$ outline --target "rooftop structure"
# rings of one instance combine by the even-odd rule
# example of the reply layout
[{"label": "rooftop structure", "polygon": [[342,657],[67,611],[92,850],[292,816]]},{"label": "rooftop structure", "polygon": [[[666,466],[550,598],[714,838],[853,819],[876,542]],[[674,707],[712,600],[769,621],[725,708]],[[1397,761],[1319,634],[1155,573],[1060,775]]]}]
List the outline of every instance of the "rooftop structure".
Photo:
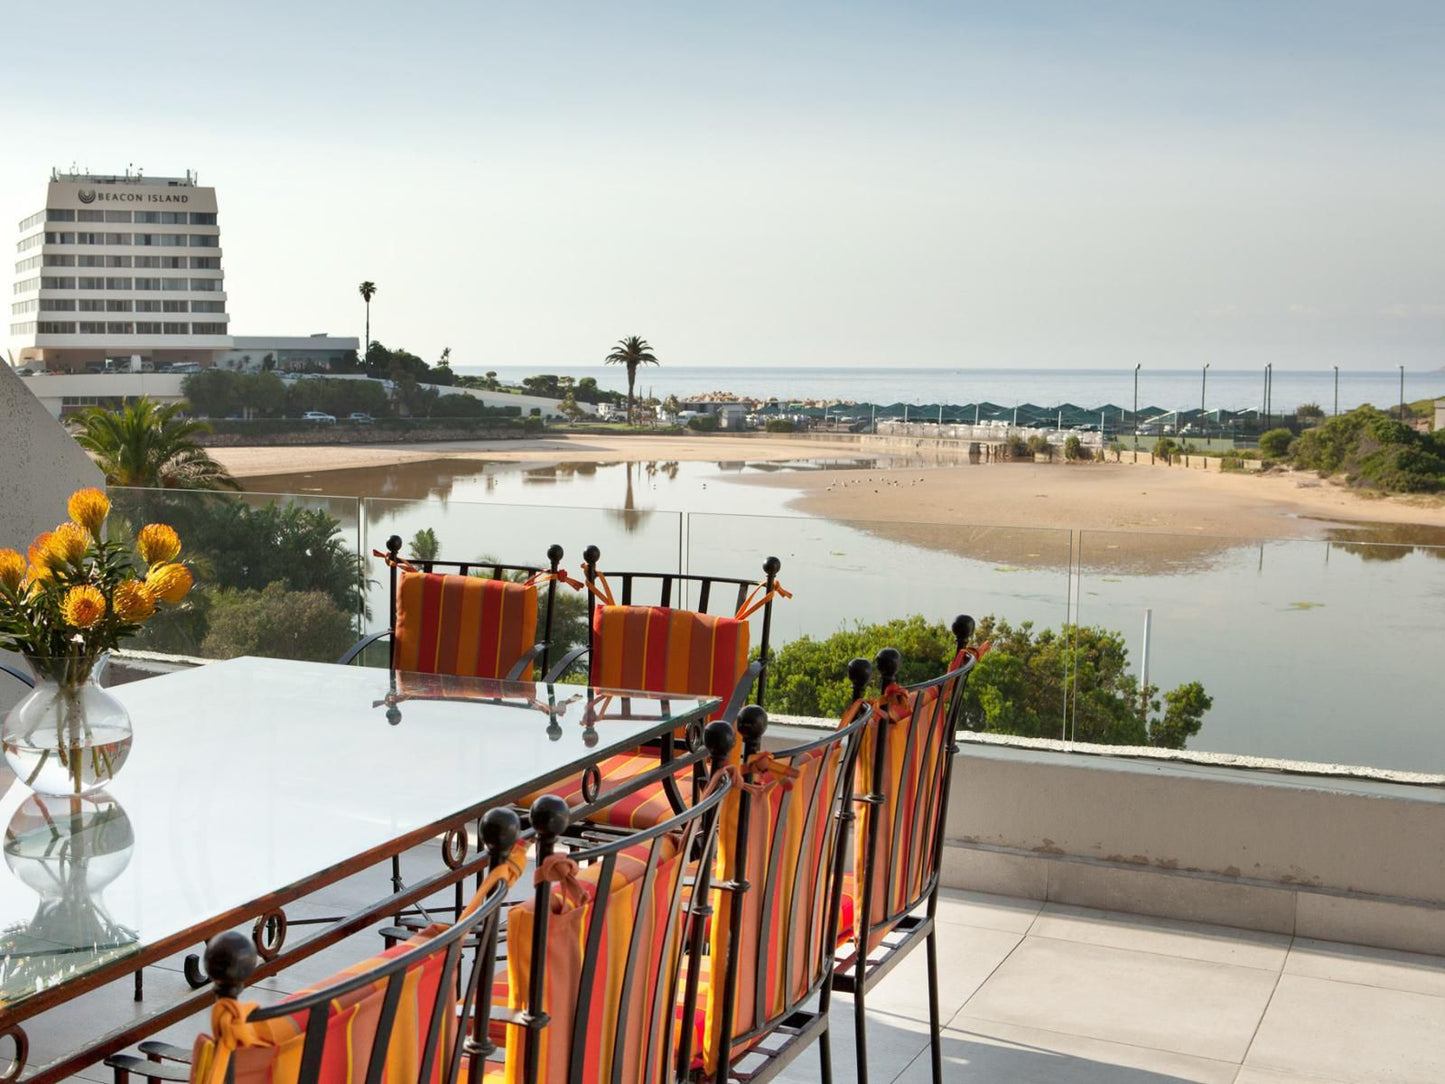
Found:
[{"label": "rooftop structure", "polygon": [[190,172],[184,178],[56,172],[51,173],[43,207],[20,221],[9,331],[17,361],[52,371],[81,371],[110,362],[112,371],[142,371],[176,363],[209,364],[217,351],[230,347],[215,189],[199,186]]}]

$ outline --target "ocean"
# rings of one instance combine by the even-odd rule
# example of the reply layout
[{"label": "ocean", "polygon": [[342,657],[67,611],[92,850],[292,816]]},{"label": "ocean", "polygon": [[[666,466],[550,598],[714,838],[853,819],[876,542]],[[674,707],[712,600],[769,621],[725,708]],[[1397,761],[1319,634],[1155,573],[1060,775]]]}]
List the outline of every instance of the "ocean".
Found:
[{"label": "ocean", "polygon": [[[1049,407],[1069,403],[1089,409],[1109,404],[1131,410],[1134,403],[1134,370],[1060,369],[829,368],[821,367],[670,367],[665,364],[638,372],[638,394],[684,398],[710,392],[729,392],[754,398],[850,400],[884,405],[897,402],[961,404],[984,401],[1010,406],[1026,403]],[[1143,369],[1139,373],[1138,406],[1177,410],[1199,408],[1202,392],[1206,409],[1244,410],[1263,407],[1264,370],[1210,369],[1205,380],[1200,370]],[[1288,414],[1304,403],[1316,403],[1328,413],[1335,409],[1335,372],[1274,369],[1270,412]],[[1341,371],[1338,375],[1338,407],[1342,412],[1368,402],[1384,409],[1400,402],[1400,371]],[[523,377],[543,373],[595,378],[603,389],[627,390],[623,367],[600,365],[571,367],[499,366],[494,370],[504,383],[519,383]],[[1404,401],[1445,395],[1445,369],[1405,373]],[[483,376],[484,368],[458,365],[458,373]]]}]

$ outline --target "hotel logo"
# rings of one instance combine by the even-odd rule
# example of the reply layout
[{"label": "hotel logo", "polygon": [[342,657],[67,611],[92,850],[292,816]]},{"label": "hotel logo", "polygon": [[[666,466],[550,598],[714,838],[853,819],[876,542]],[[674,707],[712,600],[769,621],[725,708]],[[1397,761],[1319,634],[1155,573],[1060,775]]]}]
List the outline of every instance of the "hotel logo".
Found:
[{"label": "hotel logo", "polygon": [[89,204],[94,202],[96,198],[96,194],[94,189],[84,188],[79,190],[78,197],[79,201],[84,204]]}]

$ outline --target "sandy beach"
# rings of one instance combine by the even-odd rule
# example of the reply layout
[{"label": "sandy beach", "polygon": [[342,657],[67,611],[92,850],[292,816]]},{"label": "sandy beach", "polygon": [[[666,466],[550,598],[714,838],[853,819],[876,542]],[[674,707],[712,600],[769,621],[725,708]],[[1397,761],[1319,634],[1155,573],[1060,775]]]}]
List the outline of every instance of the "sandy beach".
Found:
[{"label": "sandy beach", "polygon": [[1383,525],[1360,537],[1410,543],[1445,542],[1445,499],[1367,495],[1306,473],[1220,473],[1145,465],[997,463],[932,466],[904,465],[904,453],[886,453],[854,443],[759,437],[628,437],[603,435],[485,443],[465,442],[399,445],[215,448],[212,453],[239,479],[294,472],[300,459],[310,472],[451,459],[519,463],[653,461],[661,460],[779,462],[840,457],[878,460],[877,469],[815,470],[751,476],[743,484],[800,490],[790,506],[810,515],[853,522],[890,538],[1004,564],[1063,564],[1069,560],[1067,536],[1016,530],[1046,528],[1118,534],[1083,536],[1083,556],[1088,564],[1115,568],[1177,565],[1235,546],[1243,539],[1342,538],[1341,528],[1363,523]]}]

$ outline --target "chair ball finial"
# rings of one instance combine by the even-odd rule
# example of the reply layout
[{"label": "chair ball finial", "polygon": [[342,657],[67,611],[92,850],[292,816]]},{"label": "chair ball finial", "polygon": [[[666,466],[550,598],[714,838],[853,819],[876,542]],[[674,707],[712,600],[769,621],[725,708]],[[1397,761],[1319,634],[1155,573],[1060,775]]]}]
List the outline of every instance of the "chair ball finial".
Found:
[{"label": "chair ball finial", "polygon": [[204,957],[206,970],[216,988],[218,995],[223,997],[238,998],[243,990],[246,981],[258,966],[259,958],[251,938],[237,931],[228,931],[210,939]]},{"label": "chair ball finial", "polygon": [[741,709],[737,718],[736,727],[739,734],[744,738],[745,744],[752,745],[759,743],[768,726],[768,718],[766,712],[760,705],[750,704]]},{"label": "chair ball finial", "polygon": [[902,661],[901,653],[895,648],[885,648],[878,653],[875,659],[875,664],[880,680],[881,686],[886,687],[894,682],[901,667]]},{"label": "chair ball finial", "polygon": [[763,566],[764,572],[769,575],[776,576],[781,568],[782,562],[777,556],[770,556],[765,559]]},{"label": "chair ball finial", "polygon": [[565,551],[561,545],[554,543],[547,548],[547,557],[554,566],[562,560]]},{"label": "chair ball finial", "polygon": [[736,743],[737,736],[732,725],[724,720],[714,720],[705,727],[703,734],[703,742],[712,757],[716,759],[726,758],[731,752]]},{"label": "chair ball finial", "polygon": [[976,631],[976,622],[970,615],[962,614],[955,617],[951,625],[951,630],[955,638],[958,649],[967,646]]},{"label": "chair ball finial", "polygon": [[492,855],[502,857],[509,853],[515,846],[521,832],[520,819],[515,811],[507,807],[498,807],[487,810],[481,819],[479,833],[482,843]]},{"label": "chair ball finial", "polygon": [[583,552],[583,557],[586,562],[591,565],[595,565],[600,558],[600,549],[595,545],[588,545]]},{"label": "chair ball finial", "polygon": [[862,696],[872,676],[873,664],[866,658],[859,657],[851,660],[847,667],[847,674],[854,693],[855,699]]},{"label": "chair ball finial", "polygon": [[570,821],[570,810],[564,799],[555,795],[545,794],[535,800],[530,809],[531,821],[539,836],[555,837],[561,835],[566,829]]},{"label": "chair ball finial", "polygon": [[394,556],[400,553],[403,546],[403,539],[398,535],[392,535],[387,540],[386,545],[389,552]]}]

